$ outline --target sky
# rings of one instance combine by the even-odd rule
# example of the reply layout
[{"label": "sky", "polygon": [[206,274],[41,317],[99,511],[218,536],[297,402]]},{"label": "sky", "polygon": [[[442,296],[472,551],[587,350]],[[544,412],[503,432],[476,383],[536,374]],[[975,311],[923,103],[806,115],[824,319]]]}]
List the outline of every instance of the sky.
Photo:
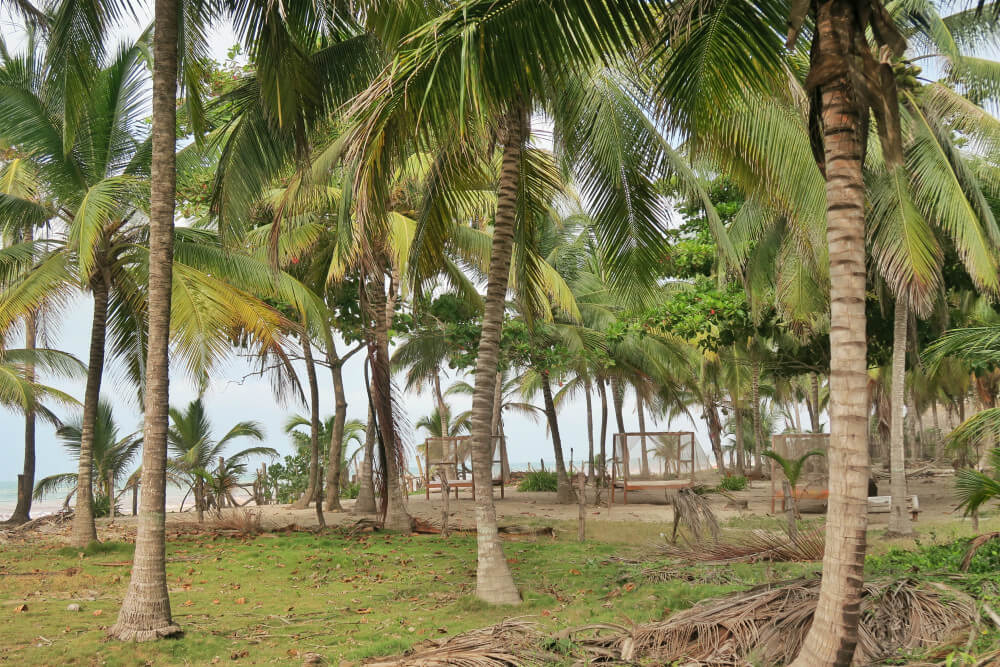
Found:
[{"label": "sky", "polygon": [[[256,420],[264,427],[266,443],[284,456],[294,450],[282,426],[291,413],[308,414],[308,409],[290,396],[274,397],[268,380],[252,376],[253,363],[234,355],[216,371],[203,397],[217,437],[238,421]],[[87,293],[77,296],[46,332],[48,346],[68,352],[86,362],[93,301]],[[508,415],[504,417],[509,459],[513,464],[531,462],[535,467],[543,457],[550,467],[554,452],[543,420],[536,423],[522,416]],[[102,386],[102,395],[111,401],[117,423],[124,433],[141,429],[142,419],[134,389],[111,359]],[[588,446],[585,405],[582,396],[561,406],[560,425],[565,457],[581,461]],[[3,441],[0,481],[13,481],[22,468],[23,418],[0,408],[0,432]],[[52,425],[38,424],[36,479],[55,473],[75,471],[75,466],[57,440]],[[362,372],[363,354],[357,354],[345,365],[344,376],[349,418],[367,419],[367,401]],[[677,417],[672,423],[660,423],[647,416],[647,430],[694,431],[703,450],[711,450],[703,421]],[[172,369],[170,393],[171,406],[182,407],[198,396],[196,386],[178,369]],[[432,395],[406,392],[400,402],[410,425],[434,409]],[[214,33],[212,46],[215,59],[225,61],[227,51],[236,41],[231,28],[223,25]],[[330,373],[319,367],[321,418],[332,414],[334,402]],[[151,8],[141,7],[135,23],[122,29],[122,38],[137,35],[151,19]],[[627,430],[638,430],[634,399],[628,394],[625,401],[625,421]],[[84,382],[49,381],[53,385],[82,399]],[[9,45],[16,50],[18,26],[8,19],[2,22]],[[415,446],[423,441],[424,434],[406,428],[412,469]],[[469,408],[469,399],[449,398],[454,415]],[[295,369],[304,380],[304,366],[299,362]],[[595,397],[595,421],[599,419],[599,405]],[[610,417],[608,451],[614,421]],[[14,338],[8,344],[14,348],[22,343]],[[450,376],[443,381],[446,388],[456,377]],[[233,443],[234,450],[252,443]],[[74,415],[65,411],[59,415],[68,419]]]}]

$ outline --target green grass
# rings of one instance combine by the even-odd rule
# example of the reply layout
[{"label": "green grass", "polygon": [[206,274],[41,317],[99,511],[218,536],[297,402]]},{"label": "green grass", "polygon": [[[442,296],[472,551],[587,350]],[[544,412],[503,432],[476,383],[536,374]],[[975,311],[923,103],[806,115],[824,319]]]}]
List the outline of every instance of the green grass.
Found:
[{"label": "green grass", "polygon": [[[128,582],[132,545],[119,543],[94,544],[81,551],[54,543],[4,544],[0,561],[0,613],[5,617],[0,643],[0,663],[23,665],[211,664],[217,656],[220,662],[299,664],[299,654],[311,651],[323,655],[330,664],[400,653],[422,641],[496,623],[505,616],[527,616],[552,630],[596,622],[629,623],[660,619],[701,600],[762,583],[817,572],[820,564],[677,565],[678,575],[662,582],[650,581],[643,569],[672,566],[668,563],[627,564],[611,557],[634,557],[659,538],[663,526],[630,522],[589,523],[587,543],[577,543],[575,522],[555,522],[556,538],[505,542],[505,552],[526,602],[519,608],[491,608],[474,598],[475,540],[470,536],[410,536],[371,534],[350,537],[341,532],[273,534],[247,539],[188,534],[172,538],[168,545],[168,577],[174,617],[186,633],[178,639],[138,645],[106,640],[106,630],[114,621]],[[952,569],[959,546],[923,552],[898,552],[870,561],[870,574],[906,574],[917,562]],[[991,572],[999,552],[992,548],[984,553],[984,567]],[[66,611],[69,602],[80,602],[82,612]]]}]

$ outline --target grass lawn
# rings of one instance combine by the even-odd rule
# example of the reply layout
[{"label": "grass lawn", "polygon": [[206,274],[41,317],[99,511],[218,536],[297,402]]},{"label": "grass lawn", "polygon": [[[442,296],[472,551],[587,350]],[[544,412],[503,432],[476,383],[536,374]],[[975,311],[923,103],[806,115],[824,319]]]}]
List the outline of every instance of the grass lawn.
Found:
[{"label": "grass lawn", "polygon": [[[319,535],[300,533],[267,535],[246,539],[184,534],[168,543],[168,572],[174,616],[186,632],[180,639],[135,645],[105,640],[105,629],[113,623],[128,580],[131,545],[107,543],[83,553],[53,544],[5,545],[2,550],[0,585],[4,622],[0,652],[0,662],[22,665],[57,664],[210,664],[213,660],[252,663],[288,663],[309,650],[324,655],[331,664],[401,652],[424,639],[489,625],[507,615],[530,616],[547,627],[558,628],[600,621],[623,622],[658,619],[701,600],[773,578],[814,570],[816,565],[733,566],[723,583],[701,584],[682,579],[650,584],[637,575],[643,567],[609,560],[612,556],[633,556],[642,548],[597,540],[580,544],[568,536],[506,543],[506,552],[526,603],[515,610],[490,609],[473,598],[475,545],[473,537],[362,535],[354,537],[338,532]],[[81,612],[67,611],[68,603],[80,603]]]},{"label": "grass lawn", "polygon": [[[517,609],[490,608],[474,599],[475,540],[470,536],[347,535],[344,531],[276,533],[250,538],[229,537],[206,533],[177,535],[168,542],[168,574],[174,616],[185,632],[182,638],[135,645],[106,640],[106,628],[113,623],[128,581],[132,545],[111,542],[92,546],[84,553],[46,541],[0,546],[0,613],[5,616],[0,637],[0,663],[19,665],[93,664],[132,665],[210,664],[220,662],[301,664],[301,653],[318,652],[332,665],[358,663],[365,658],[398,654],[423,640],[494,624],[506,616],[526,616],[552,631],[601,621],[627,624],[661,619],[704,598],[817,571],[820,564],[690,565],[662,567],[655,563],[632,564],[621,560],[644,554],[663,526],[625,522],[590,523],[586,544],[576,542],[574,522],[548,522],[556,527],[556,536],[506,542],[505,549],[526,603]],[[930,574],[944,567],[952,571],[963,549],[921,554],[895,551],[873,534],[873,574]],[[959,537],[969,531],[954,524],[923,527],[925,544]],[[983,529],[1000,528],[1000,520],[991,516]],[[66,610],[70,603],[81,604],[81,612]],[[803,528],[821,525],[810,520]],[[995,602],[996,586],[988,594]]]}]

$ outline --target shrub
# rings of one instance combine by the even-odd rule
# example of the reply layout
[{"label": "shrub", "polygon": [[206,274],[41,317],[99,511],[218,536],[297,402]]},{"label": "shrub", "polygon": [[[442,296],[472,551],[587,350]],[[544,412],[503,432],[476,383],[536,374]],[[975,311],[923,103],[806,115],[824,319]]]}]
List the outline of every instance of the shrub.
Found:
[{"label": "shrub", "polygon": [[526,492],[556,492],[558,487],[558,480],[556,472],[541,471],[528,473],[517,487],[519,491]]},{"label": "shrub", "polygon": [[[110,517],[110,502],[108,496],[99,493],[94,495],[93,500],[93,513],[95,518]],[[121,516],[122,512],[120,504],[115,503],[115,516]]]},{"label": "shrub", "polygon": [[718,486],[719,489],[727,491],[739,491],[744,490],[747,486],[747,478],[744,476],[724,476],[721,480]]},{"label": "shrub", "polygon": [[351,483],[341,487],[341,497],[347,499],[357,499],[359,494],[359,483]]}]

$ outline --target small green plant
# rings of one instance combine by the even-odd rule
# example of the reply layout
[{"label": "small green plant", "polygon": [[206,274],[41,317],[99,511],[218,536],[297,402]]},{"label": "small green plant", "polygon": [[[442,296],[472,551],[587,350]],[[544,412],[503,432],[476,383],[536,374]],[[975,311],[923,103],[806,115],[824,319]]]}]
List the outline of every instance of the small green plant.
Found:
[{"label": "small green plant", "polygon": [[728,476],[721,478],[718,488],[725,491],[742,491],[747,487],[748,479],[744,476]]},{"label": "small green plant", "polygon": [[558,485],[557,474],[554,472],[544,471],[530,472],[518,485],[518,490],[524,492],[556,492]]},{"label": "small green plant", "polygon": [[359,485],[357,482],[348,484],[341,488],[341,497],[348,499],[357,499],[359,494]]}]

